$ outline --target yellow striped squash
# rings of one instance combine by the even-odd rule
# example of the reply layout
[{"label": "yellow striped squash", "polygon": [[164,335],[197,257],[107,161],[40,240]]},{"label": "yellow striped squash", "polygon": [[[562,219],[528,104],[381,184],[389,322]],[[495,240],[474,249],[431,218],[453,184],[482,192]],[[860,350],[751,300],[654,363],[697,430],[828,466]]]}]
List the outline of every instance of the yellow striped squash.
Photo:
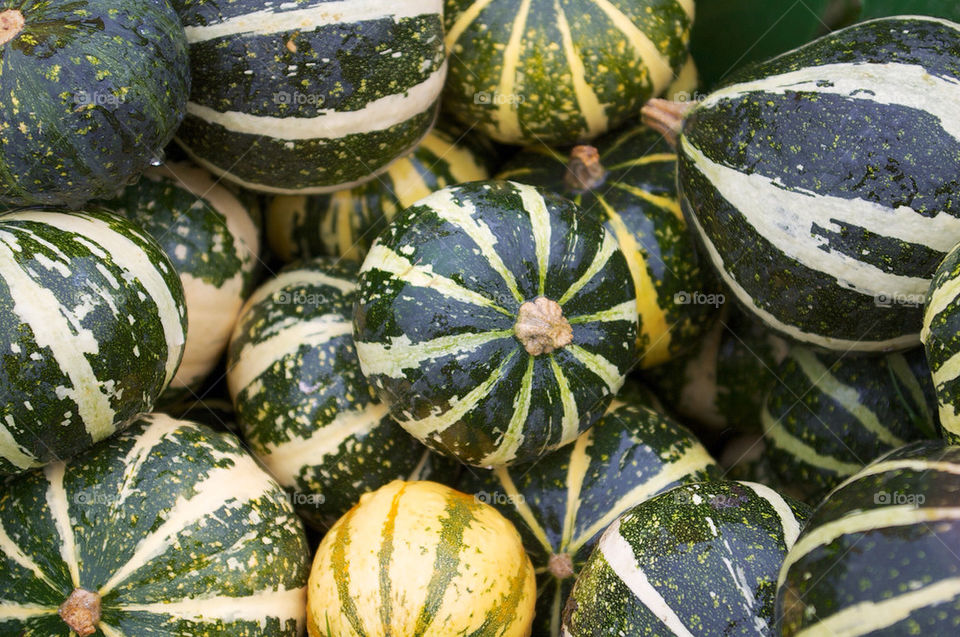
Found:
[{"label": "yellow striped squash", "polygon": [[332,527],[317,550],[308,584],[308,629],[310,637],[386,636],[446,637],[452,635],[472,635],[476,637],[525,637],[530,635],[536,592],[534,570],[514,526],[495,509],[477,499],[436,483],[394,481],[367,495]]}]

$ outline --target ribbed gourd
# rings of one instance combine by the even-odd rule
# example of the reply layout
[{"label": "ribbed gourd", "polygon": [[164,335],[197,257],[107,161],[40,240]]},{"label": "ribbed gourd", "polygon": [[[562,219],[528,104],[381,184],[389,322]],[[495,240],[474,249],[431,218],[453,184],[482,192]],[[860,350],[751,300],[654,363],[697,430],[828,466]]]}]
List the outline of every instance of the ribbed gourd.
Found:
[{"label": "ribbed gourd", "polygon": [[400,425],[429,446],[471,465],[494,466],[531,460],[572,441],[602,415],[633,363],[637,324],[634,290],[627,263],[612,234],[580,212],[576,204],[525,185],[507,181],[490,181],[443,188],[409,207],[376,239],[362,266],[353,329],[361,369]]},{"label": "ribbed gourd", "polygon": [[953,444],[960,444],[960,337],[960,303],[957,299],[960,288],[960,245],[952,250],[938,267],[926,297],[923,327],[921,335],[937,396],[939,419],[944,439]]}]

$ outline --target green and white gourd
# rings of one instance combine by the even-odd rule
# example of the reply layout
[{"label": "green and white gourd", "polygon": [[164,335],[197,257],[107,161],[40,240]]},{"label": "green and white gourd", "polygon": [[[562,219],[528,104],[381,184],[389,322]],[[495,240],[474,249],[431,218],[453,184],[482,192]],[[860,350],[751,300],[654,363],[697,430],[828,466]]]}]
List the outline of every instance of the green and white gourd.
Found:
[{"label": "green and white gourd", "polygon": [[576,582],[564,612],[563,636],[568,637],[611,635],[673,635],[685,637],[773,634],[776,580],[780,565],[798,537],[810,508],[759,484],[747,482],[715,481],[681,486],[639,504],[614,522],[603,534]]},{"label": "green and white gourd", "polygon": [[283,490],[263,472],[232,435],[216,433],[205,427],[155,414],[141,418],[125,432],[64,463],[59,462],[8,481],[0,502],[0,634],[28,637],[141,637],[147,635],[229,635],[239,637],[299,637],[305,626],[306,591],[310,554],[304,531]]},{"label": "green and white gourd", "polygon": [[798,635],[829,635],[839,637],[858,637],[864,635],[953,635],[960,624],[960,508],[960,447],[929,441],[915,443],[884,455],[836,488],[818,508],[786,558],[778,579],[777,607],[778,633],[787,637]]},{"label": "green and white gourd", "polygon": [[647,99],[664,94],[687,61],[689,36],[694,14],[693,0],[571,0],[566,3],[524,0],[445,0],[446,43],[450,54],[450,75],[444,94],[449,110],[464,122],[499,141],[512,144],[543,143],[561,145],[592,139],[614,128],[636,114]]},{"label": "green and white gourd", "polygon": [[390,164],[385,172],[367,184],[325,195],[300,195],[278,196],[271,201],[267,215],[267,236],[272,252],[285,261],[329,255],[361,262],[373,241],[398,212],[434,191],[446,186],[490,178],[488,170],[470,148],[442,131],[432,129],[413,153]]},{"label": "green and white gourd", "polygon": [[158,159],[183,119],[190,86],[187,41],[177,16],[168,0],[119,3],[114,0],[48,0],[40,2],[6,0],[0,4],[0,65],[3,75],[0,104],[0,204],[80,207],[92,198],[110,196]]},{"label": "green and white gourd", "polygon": [[184,123],[177,133],[177,141],[195,161],[218,176],[255,191],[283,194],[324,193],[349,188],[371,179],[395,159],[411,152],[434,123],[446,71],[441,0],[399,0],[390,4],[368,0],[306,0],[265,4],[260,0],[175,0],[189,42],[193,87]]},{"label": "green and white gourd", "polygon": [[740,312],[732,303],[720,308],[720,315],[695,348],[687,355],[653,369],[643,371],[643,376],[671,412],[681,417],[702,436],[713,437],[730,428],[743,432],[762,432],[760,414],[766,394],[777,382],[776,369],[786,356],[790,346],[787,342],[758,322]]},{"label": "green and white gourd", "polygon": [[683,206],[707,256],[741,305],[782,334],[806,343],[840,351],[889,351],[918,345],[924,299],[936,266],[960,239],[960,117],[953,105],[960,101],[960,25],[940,19],[908,16],[873,20],[843,29],[750,69],[686,112],[676,104],[661,101],[644,109],[649,121],[678,136],[678,183]]},{"label": "green and white gourd", "polygon": [[236,411],[237,420],[251,449],[279,483],[291,491],[298,511],[315,527],[328,527],[359,501],[360,496],[396,479],[412,480],[432,478],[439,465],[452,474],[454,469],[402,430],[392,419],[361,373],[352,339],[352,315],[356,294],[358,265],[322,258],[289,266],[256,290],[242,310],[231,339],[227,361],[227,382]]},{"label": "green and white gourd", "polygon": [[633,363],[637,324],[634,291],[627,264],[612,234],[584,215],[571,202],[512,181],[490,181],[445,188],[409,207],[377,238],[362,265],[353,331],[361,368],[396,420],[409,432],[429,446],[471,465],[492,466],[529,461],[573,440],[603,414]]},{"label": "green and white gourd", "polygon": [[807,502],[816,503],[834,487],[882,453],[914,441],[937,437],[936,406],[928,368],[921,348],[880,357],[860,357],[823,354],[802,346],[794,346],[782,365],[775,371],[780,381],[772,387],[761,412],[768,462],[783,484],[792,484]]},{"label": "green and white gourd", "polygon": [[614,234],[627,260],[636,290],[639,325],[638,352],[641,368],[651,368],[674,358],[695,346],[724,299],[714,289],[716,284],[711,267],[698,259],[694,243],[676,196],[676,154],[663,138],[653,130],[635,123],[595,140],[592,146],[576,146],[568,152],[561,152],[542,145],[530,147],[514,156],[497,177],[545,188],[570,199]]},{"label": "green and white gourd", "polygon": [[258,262],[259,232],[247,204],[213,179],[208,172],[183,161],[149,169],[137,184],[128,187],[114,199],[102,203],[111,210],[128,218],[145,230],[159,243],[173,264],[183,285],[187,309],[188,327],[185,349],[179,370],[163,398],[165,402],[183,399],[195,392],[221,358],[244,299],[251,292],[254,271]]},{"label": "green and white gourd", "polygon": [[0,468],[0,477],[69,457],[114,434],[141,413],[151,410],[157,398],[174,378],[183,352],[187,325],[183,289],[176,272],[158,244],[128,220],[103,211],[77,212],[26,209],[0,215]]},{"label": "green and white gourd", "polygon": [[944,439],[953,444],[960,444],[960,299],[960,246],[952,250],[939,266],[935,274],[926,299],[923,328],[921,334],[937,395],[939,417]]},{"label": "green and white gourd", "polygon": [[604,416],[572,444],[550,453],[535,464],[496,468],[491,472],[467,471],[461,480],[459,488],[494,506],[514,524],[521,534],[538,576],[538,593],[534,632],[538,635],[559,636],[562,610],[574,582],[604,529],[627,510],[653,496],[680,484],[720,478],[719,469],[707,451],[690,432],[669,418],[638,404],[621,402],[618,395]]}]

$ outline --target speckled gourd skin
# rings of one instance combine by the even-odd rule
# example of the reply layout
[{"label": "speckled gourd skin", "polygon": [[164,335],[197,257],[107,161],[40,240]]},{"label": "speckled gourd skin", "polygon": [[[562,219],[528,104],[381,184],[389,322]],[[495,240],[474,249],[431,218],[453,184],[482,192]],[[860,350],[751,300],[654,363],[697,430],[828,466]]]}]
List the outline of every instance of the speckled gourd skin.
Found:
[{"label": "speckled gourd skin", "polygon": [[7,0],[0,2],[0,12],[17,8],[26,22],[22,32],[0,47],[0,204],[69,206],[76,209],[91,198],[109,196],[136,177],[159,156],[184,116],[190,81],[185,32],[168,0],[155,0],[123,4],[102,0],[57,1]]}]

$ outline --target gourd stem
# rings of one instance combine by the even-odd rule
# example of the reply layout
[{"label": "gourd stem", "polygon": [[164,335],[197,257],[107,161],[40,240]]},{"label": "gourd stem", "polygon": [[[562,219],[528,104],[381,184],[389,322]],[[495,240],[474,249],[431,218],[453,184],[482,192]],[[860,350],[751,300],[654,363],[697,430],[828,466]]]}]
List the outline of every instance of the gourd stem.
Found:
[{"label": "gourd stem", "polygon": [[531,301],[527,301],[520,306],[514,328],[514,334],[529,354],[534,356],[549,353],[567,345],[574,339],[571,325],[563,315],[561,306],[554,301],[541,296]]},{"label": "gourd stem", "polygon": [[559,579],[565,579],[573,576],[575,573],[572,559],[570,555],[565,553],[551,555],[548,561],[548,570],[550,574]]},{"label": "gourd stem", "polygon": [[694,107],[694,102],[677,102],[658,98],[649,100],[644,106],[641,111],[642,122],[663,135],[667,142],[676,148],[684,119],[689,111]]},{"label": "gourd stem", "polygon": [[80,637],[87,637],[97,632],[97,626],[101,618],[101,599],[99,594],[80,588],[76,588],[58,609],[58,613],[65,623]]},{"label": "gourd stem", "polygon": [[16,9],[10,9],[0,12],[0,47],[17,36],[24,27],[25,22],[22,12]]},{"label": "gourd stem", "polygon": [[572,191],[586,191],[591,190],[602,184],[606,177],[606,171],[600,161],[600,156],[598,151],[595,147],[587,145],[579,145],[572,148],[564,180],[566,186]]}]

